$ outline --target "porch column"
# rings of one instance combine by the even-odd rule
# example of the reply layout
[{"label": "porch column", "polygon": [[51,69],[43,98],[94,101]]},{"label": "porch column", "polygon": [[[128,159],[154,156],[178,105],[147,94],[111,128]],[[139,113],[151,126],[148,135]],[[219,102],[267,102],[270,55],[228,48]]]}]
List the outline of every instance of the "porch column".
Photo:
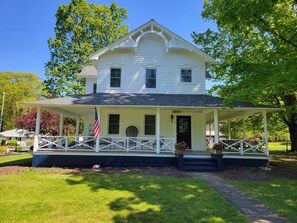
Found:
[{"label": "porch column", "polygon": [[156,111],[156,152],[159,153],[160,153],[160,108],[157,108]]},{"label": "porch column", "polygon": [[84,119],[84,131],[83,132],[84,140],[89,140],[88,135],[89,137],[89,127],[87,122],[87,118],[85,116]]},{"label": "porch column", "polygon": [[63,120],[64,116],[63,118],[63,113],[60,113],[60,117],[59,130],[59,135],[62,136],[63,136]]},{"label": "porch column", "polygon": [[[99,135],[96,139],[96,144],[95,151],[98,152],[99,152],[100,148],[100,142],[99,137],[100,139]],[[98,118],[99,126],[99,128],[101,123],[100,120],[101,107],[96,107]],[[94,118],[94,123],[95,121],[95,116]]]},{"label": "porch column", "polygon": [[211,128],[211,124],[210,122],[208,126],[209,136],[209,145],[212,144],[212,139]]},{"label": "porch column", "polygon": [[34,141],[33,152],[36,152],[38,149],[38,140],[40,132],[40,125],[41,109],[39,106],[37,109],[36,121],[35,132]]},{"label": "porch column", "polygon": [[228,139],[231,139],[231,124],[229,119],[228,122]]},{"label": "porch column", "polygon": [[243,127],[243,139],[246,139],[246,133],[245,122],[245,118],[243,118],[243,123],[242,121]]},{"label": "porch column", "polygon": [[264,135],[266,150],[266,155],[269,156],[269,152],[268,141],[268,135],[267,122],[266,111],[263,111],[263,115],[264,129]]},{"label": "porch column", "polygon": [[80,119],[78,118],[76,118],[76,140],[78,143],[79,140],[79,136],[78,138],[79,132],[79,123]]},{"label": "porch column", "polygon": [[214,134],[215,132],[214,142],[217,143],[219,142],[219,122],[218,115],[218,111],[216,108],[214,111]]}]

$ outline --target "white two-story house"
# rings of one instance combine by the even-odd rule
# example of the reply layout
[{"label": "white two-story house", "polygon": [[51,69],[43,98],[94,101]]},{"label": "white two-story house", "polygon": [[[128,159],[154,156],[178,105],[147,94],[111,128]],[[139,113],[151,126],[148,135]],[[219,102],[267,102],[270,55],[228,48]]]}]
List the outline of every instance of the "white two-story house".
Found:
[{"label": "white two-story house", "polygon": [[[274,109],[238,102],[231,108],[223,108],[223,99],[205,95],[205,83],[208,76],[207,69],[214,62],[213,58],[200,50],[196,47],[153,20],[150,20],[121,39],[91,55],[90,59],[93,65],[84,68],[78,77],[86,79],[86,95],[43,100],[26,104],[38,108],[33,165],[38,166],[90,166],[94,164],[105,166],[127,166],[140,165],[158,166],[175,165],[175,143],[183,141],[187,143],[189,149],[184,156],[193,157],[210,156],[206,141],[206,125],[213,123],[215,135],[214,140],[219,144],[219,121],[252,115],[264,114],[264,136],[262,141],[256,144],[244,139],[222,141],[226,149],[224,159],[237,159],[236,163],[243,159],[248,160],[257,157],[261,160],[268,160],[266,113]],[[43,137],[42,143],[39,135],[40,113],[42,109],[61,114],[61,127],[60,136],[53,136]],[[62,131],[63,117],[67,116],[77,118],[77,129],[76,136],[64,136]],[[100,125],[100,133],[98,138],[94,140],[93,136],[95,113],[95,107],[97,112]],[[79,122],[83,118],[84,128],[83,136],[79,137],[78,132]]]}]

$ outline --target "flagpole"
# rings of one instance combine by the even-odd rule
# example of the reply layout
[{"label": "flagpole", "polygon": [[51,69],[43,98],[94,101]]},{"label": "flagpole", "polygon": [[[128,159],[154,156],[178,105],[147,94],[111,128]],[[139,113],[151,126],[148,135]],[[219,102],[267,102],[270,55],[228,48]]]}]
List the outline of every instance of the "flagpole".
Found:
[{"label": "flagpole", "polygon": [[0,92],[2,94],[2,106],[1,110],[0,123],[0,133],[2,131],[3,117],[4,106],[5,98],[5,92],[1,92],[3,93]]}]

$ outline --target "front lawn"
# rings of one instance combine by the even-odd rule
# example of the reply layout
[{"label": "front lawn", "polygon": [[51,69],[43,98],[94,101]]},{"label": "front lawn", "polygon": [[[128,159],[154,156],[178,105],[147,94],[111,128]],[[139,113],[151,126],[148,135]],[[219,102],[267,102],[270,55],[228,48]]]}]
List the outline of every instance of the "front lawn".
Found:
[{"label": "front lawn", "polygon": [[3,166],[19,165],[20,166],[31,166],[32,162],[32,154],[24,154],[20,155],[10,155],[0,156],[0,167]]},{"label": "front lawn", "polygon": [[286,152],[286,151],[291,149],[290,145],[286,142],[270,142],[268,143],[269,151],[281,151]]},{"label": "front lawn", "polygon": [[40,169],[36,168],[30,168],[16,174],[0,174],[1,185],[0,190],[1,197],[0,202],[0,222],[112,222],[116,223],[125,222],[173,223],[190,222],[210,222],[214,223],[249,222],[236,209],[215,193],[201,180],[190,178],[157,177],[140,174],[131,174],[122,172],[118,174],[104,174],[89,170],[87,172],[55,168]]},{"label": "front lawn", "polygon": [[[272,151],[270,154],[270,160],[271,170],[258,170],[254,169],[249,171],[249,176],[253,175],[254,179],[245,180],[239,179],[235,180],[235,178],[231,179],[231,183],[243,190],[256,199],[260,201],[272,209],[284,216],[288,218],[293,222],[297,222],[297,195],[296,191],[297,187],[297,153],[287,153],[280,151]],[[244,176],[245,172],[237,172],[236,174]]]},{"label": "front lawn", "polygon": [[282,215],[288,218],[293,222],[297,222],[297,195],[296,191],[297,187],[297,180],[281,178],[277,178],[267,181],[232,181],[233,184],[243,190],[272,209],[276,211]]}]

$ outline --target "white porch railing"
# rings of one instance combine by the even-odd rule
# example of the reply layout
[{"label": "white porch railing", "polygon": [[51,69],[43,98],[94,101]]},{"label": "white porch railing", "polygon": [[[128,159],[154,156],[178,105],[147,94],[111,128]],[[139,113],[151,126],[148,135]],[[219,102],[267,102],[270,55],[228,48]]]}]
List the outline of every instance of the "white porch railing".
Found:
[{"label": "white porch railing", "polygon": [[225,148],[223,152],[225,154],[229,154],[248,155],[253,155],[257,154],[258,155],[260,154],[268,156],[269,154],[268,148],[265,142],[265,140],[259,140],[261,141],[256,140],[244,139],[226,139],[224,140],[220,140],[219,143],[223,145]]},{"label": "white porch railing", "polygon": [[[157,142],[156,138],[144,137],[99,137],[99,152],[154,152],[156,153],[163,152],[176,153],[174,148],[175,138],[160,138],[160,151],[157,151]],[[78,137],[72,136],[43,136],[41,137],[35,137],[35,146],[34,151],[87,151],[96,152],[96,141],[91,137],[83,137],[83,140],[79,140]]]}]

